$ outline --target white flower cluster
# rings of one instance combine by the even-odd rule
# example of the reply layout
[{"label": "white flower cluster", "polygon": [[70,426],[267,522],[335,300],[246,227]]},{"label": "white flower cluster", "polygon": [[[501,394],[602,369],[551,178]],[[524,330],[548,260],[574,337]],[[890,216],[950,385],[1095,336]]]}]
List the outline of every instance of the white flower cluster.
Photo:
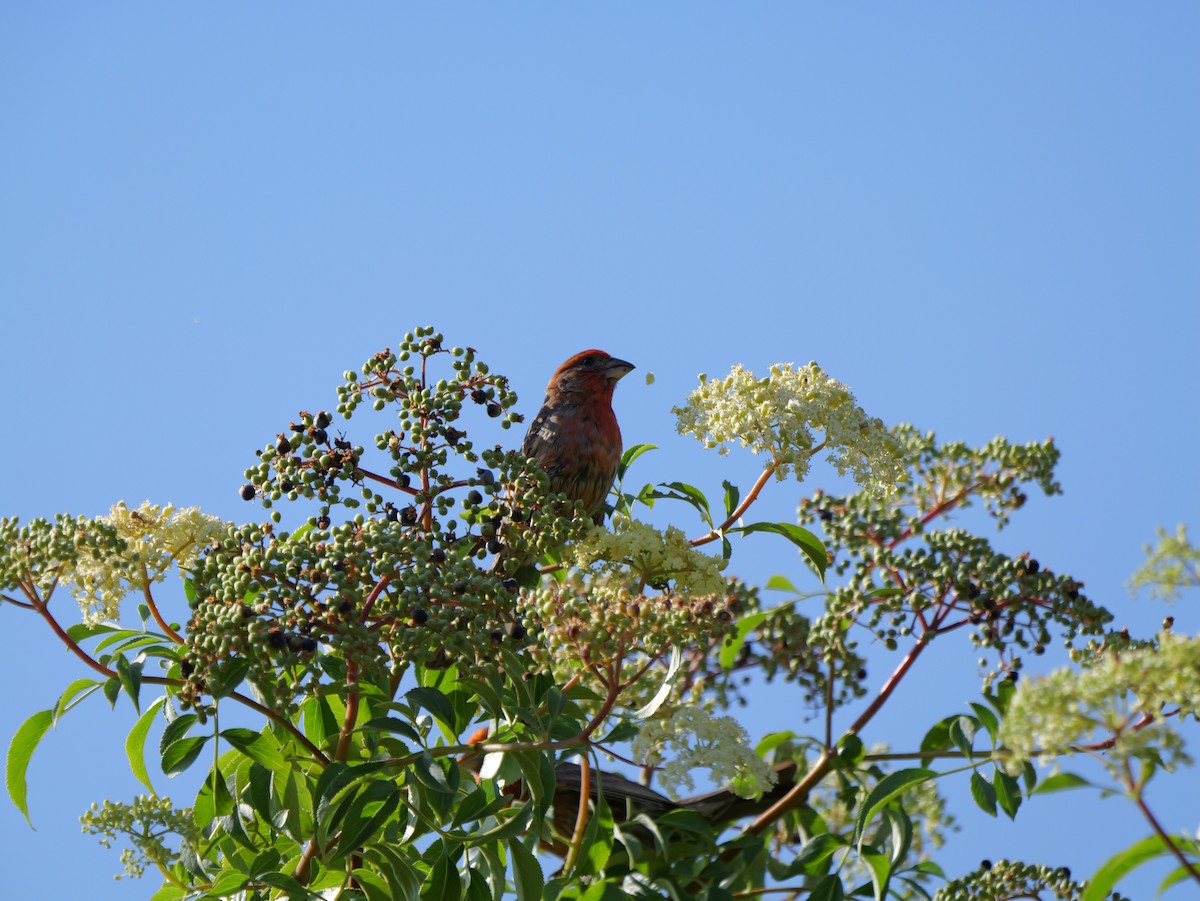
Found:
[{"label": "white flower cluster", "polygon": [[1121,762],[1148,750],[1161,759],[1166,769],[1191,761],[1183,747],[1182,738],[1167,719],[1161,717],[1136,729],[1128,728],[1144,714],[1157,715],[1165,710],[1196,718],[1200,713],[1200,638],[1181,637],[1168,632],[1159,635],[1157,648],[1133,649],[1103,657],[1095,666],[1079,671],[1062,668],[1045,677],[1021,683],[1016,692],[1003,722],[1001,740],[1016,755],[1008,769],[1018,771],[1023,761],[1036,757],[1044,767],[1066,750],[1084,744],[1115,740],[1100,759],[1117,773]]},{"label": "white flower cluster", "polygon": [[[900,448],[881,421],[866,415],[847,387],[828,376],[816,363],[801,366],[788,363],[773,364],[768,377],[759,379],[738,363],[724,379],[710,379],[702,374],[700,387],[690,394],[684,407],[675,408],[678,432],[691,435],[722,454],[728,453],[728,445],[734,441],[756,453],[769,453],[778,465],[776,476],[782,480],[791,467],[799,480],[807,474],[812,457],[824,449],[840,474],[850,473],[861,487],[888,494],[907,476]],[[813,431],[825,433],[820,443]]]},{"label": "white flower cluster", "polygon": [[[660,766],[659,775],[664,789],[675,798],[679,796],[681,787],[694,790],[691,770],[698,768],[709,769],[712,780],[744,798],[759,797],[776,782],[776,774],[750,747],[745,729],[733,717],[711,715],[701,707],[678,708],[667,720],[659,719],[643,724],[632,744],[633,758],[649,766]],[[674,753],[673,758],[664,764],[664,753],[669,747]]]},{"label": "white flower cluster", "polygon": [[691,547],[685,533],[672,525],[663,532],[642,521],[621,517],[613,520],[611,531],[601,526],[593,526],[565,552],[570,563],[582,568],[593,567],[599,571],[614,574],[626,566],[646,584],[657,585],[670,580],[678,593],[719,595],[727,592],[727,584],[721,572],[728,561],[702,553]]},{"label": "white flower cluster", "polygon": [[201,513],[197,506],[177,510],[171,505],[163,507],[147,502],[132,510],[122,502],[113,507],[110,514],[99,519],[115,528],[126,544],[124,552],[81,562],[73,575],[73,592],[80,603],[85,622],[115,621],[119,616],[119,604],[126,594],[152,582],[161,582],[175,565],[182,569],[191,565],[201,548],[224,535],[228,526],[217,517]]}]

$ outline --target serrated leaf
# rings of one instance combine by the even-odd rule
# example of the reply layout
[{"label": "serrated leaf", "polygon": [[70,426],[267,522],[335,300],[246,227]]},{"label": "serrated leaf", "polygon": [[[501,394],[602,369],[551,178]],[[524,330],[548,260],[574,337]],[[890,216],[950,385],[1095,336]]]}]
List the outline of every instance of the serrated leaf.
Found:
[{"label": "serrated leaf", "polygon": [[997,800],[995,788],[980,772],[974,770],[970,778],[970,789],[972,797],[979,808],[993,817],[997,816]]},{"label": "serrated leaf", "polygon": [[976,702],[971,702],[970,705],[976,716],[987,731],[994,745],[999,731],[999,721],[995,714],[987,707]]},{"label": "serrated leaf", "polygon": [[839,757],[843,760],[853,764],[861,762],[865,753],[865,749],[862,741],[856,734],[848,733],[839,740],[838,745]]},{"label": "serrated leaf", "polygon": [[1016,779],[997,767],[994,777],[993,782],[999,807],[1008,815],[1010,819],[1014,819],[1022,803],[1020,785]]},{"label": "serrated leaf", "polygon": [[163,771],[167,776],[172,777],[186,770],[196,759],[211,736],[197,736],[180,739],[168,746],[162,754],[161,763]]},{"label": "serrated leaf", "polygon": [[103,688],[103,692],[111,707],[115,710],[115,705],[121,690],[121,682],[119,678],[115,676],[105,681]]},{"label": "serrated leaf", "polygon": [[807,901],[842,901],[845,897],[845,891],[840,878],[837,874],[829,874],[818,881],[807,897]]},{"label": "serrated leaf", "polygon": [[644,443],[642,444],[636,444],[624,450],[618,467],[617,474],[617,479],[622,481],[630,465],[639,457],[652,450],[657,449],[656,445]]},{"label": "serrated leaf", "polygon": [[310,897],[309,892],[291,876],[281,872],[270,872],[257,875],[257,881],[282,891],[293,901],[303,901]]},{"label": "serrated leaf", "polygon": [[891,801],[913,786],[929,780],[936,775],[933,771],[922,768],[908,768],[889,774],[875,786],[864,801],[857,819],[854,836],[855,843],[861,846],[867,825],[879,810]]},{"label": "serrated leaf", "polygon": [[274,740],[270,735],[239,727],[222,730],[220,734],[229,744],[257,763],[271,771],[276,771],[286,767],[286,762]]},{"label": "serrated leaf", "polygon": [[801,867],[807,870],[822,862],[838,850],[848,846],[846,839],[835,833],[824,832],[813,836],[805,841],[797,853],[792,865],[794,867]]},{"label": "serrated leaf", "polygon": [[891,873],[891,863],[887,855],[882,853],[865,853],[860,856],[867,864],[870,870],[874,897],[875,901],[883,901],[887,894]]},{"label": "serrated leaf", "polygon": [[104,681],[87,678],[82,678],[74,681],[63,691],[52,710],[53,716],[53,725],[57,725],[58,719],[88,696],[104,685]]},{"label": "serrated leaf", "polygon": [[460,877],[456,867],[451,863],[443,846],[439,847],[436,858],[433,863],[420,895],[421,901],[459,901],[462,889]]},{"label": "serrated leaf", "polygon": [[733,668],[741,652],[750,633],[765,621],[772,611],[760,611],[739,618],[735,626],[735,634],[723,641],[718,658],[719,663],[723,670],[728,671]]},{"label": "serrated leaf", "polygon": [[31,828],[33,828],[27,807],[27,790],[26,773],[33,753],[53,721],[53,712],[49,709],[32,714],[19,728],[10,743],[6,763],[6,784],[10,799],[22,814]]},{"label": "serrated leaf", "polygon": [[784,591],[799,594],[798,590],[791,581],[782,575],[777,574],[771,576],[767,581],[765,585],[765,589]]},{"label": "serrated leaf", "polygon": [[1114,886],[1134,869],[1157,857],[1169,854],[1169,850],[1159,835],[1151,835],[1118,853],[1105,862],[1087,882],[1079,901],[1104,901]]},{"label": "serrated leaf", "polygon": [[427,686],[419,686],[408,691],[405,696],[412,704],[428,711],[449,735],[450,739],[457,738],[455,709],[451,700],[439,689]]},{"label": "serrated leaf", "polygon": [[215,674],[215,681],[210,677],[210,690],[213,697],[218,698],[227,696],[235,690],[245,678],[249,670],[250,662],[247,658],[238,657],[231,660],[221,666]]},{"label": "serrated leaf", "polygon": [[1059,772],[1048,777],[1042,781],[1032,790],[1030,794],[1046,794],[1071,789],[1088,787],[1095,788],[1099,787],[1082,777],[1068,772]]},{"label": "serrated leaf", "polygon": [[973,750],[973,741],[977,726],[975,719],[961,714],[950,723],[948,736],[952,744],[970,758]]},{"label": "serrated leaf", "polygon": [[118,678],[136,708],[140,713],[140,692],[142,672],[142,664],[139,660],[131,663],[122,655],[117,657],[115,661]]},{"label": "serrated leaf", "polygon": [[739,532],[746,534],[757,532],[767,532],[782,535],[798,547],[806,561],[823,582],[828,564],[827,552],[821,540],[813,533],[797,525],[784,522],[760,522],[726,530],[729,532]]},{"label": "serrated leaf", "polygon": [[510,839],[508,843],[512,865],[514,886],[518,901],[537,901],[541,899],[544,886],[544,874],[542,868],[535,855],[519,839]]},{"label": "serrated leaf", "polygon": [[149,777],[145,761],[145,745],[146,739],[160,709],[167,699],[163,696],[155,700],[139,718],[129,733],[125,743],[126,754],[134,776],[151,792],[155,791]]},{"label": "serrated leaf", "polygon": [[740,498],[740,489],[727,480],[723,480],[722,485],[724,489],[724,503],[725,513],[727,517],[732,516],[738,505]]}]

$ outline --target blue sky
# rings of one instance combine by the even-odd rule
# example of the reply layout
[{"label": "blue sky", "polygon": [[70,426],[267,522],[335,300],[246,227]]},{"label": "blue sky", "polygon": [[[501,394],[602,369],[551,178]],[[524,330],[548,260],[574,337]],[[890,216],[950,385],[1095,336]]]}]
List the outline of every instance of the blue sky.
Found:
[{"label": "blue sky", "polygon": [[[340,373],[427,321],[509,374],[531,413],[552,369],[575,350],[598,345],[640,367],[616,392],[625,440],[663,446],[644,462],[646,478],[752,482],[754,460],[715,458],[673,434],[671,410],[704,372],[814,359],[853,389],[869,412],[963,441],[1058,439],[1065,496],[1032,502],[996,542],[1073,574],[1135,631],[1151,632],[1167,612],[1194,634],[1200,627],[1193,603],[1168,607],[1129,597],[1124,585],[1158,524],[1196,523],[1200,293],[1200,121],[1195,114],[1200,8],[1187,3],[801,5],[685,3],[488,6],[261,4],[6,4],[0,11],[0,304],[2,399],[11,439],[0,467],[0,513],[28,518],[61,510],[96,515],[118,500],[190,503],[235,520],[253,515],[236,496],[242,470],[298,409],[332,405]],[[47,737],[30,773],[36,833],[0,804],[0,826],[10,842],[9,893],[110,898],[144,898],[148,885],[111,882],[118,859],[78,833],[77,818],[91,801],[136,793],[120,751],[132,711],[94,708]],[[956,872],[1002,856],[1044,854],[1081,876],[1145,830],[1131,807],[1078,796],[1011,824],[969,815],[944,860]],[[29,616],[5,609],[3,739],[79,672]],[[936,668],[925,685],[897,696],[894,724],[926,715],[930,690],[947,709],[974,696],[975,681],[940,686]],[[759,582],[775,571],[803,578],[799,560],[763,539],[734,560],[736,570]],[[1197,775],[1187,771],[1157,797],[1172,828],[1196,830]],[[810,485],[780,485],[763,505],[781,518],[829,473],[817,470]],[[752,733],[805,726],[774,708],[747,713]],[[1146,896],[1157,882],[1148,877],[1126,893]]]}]

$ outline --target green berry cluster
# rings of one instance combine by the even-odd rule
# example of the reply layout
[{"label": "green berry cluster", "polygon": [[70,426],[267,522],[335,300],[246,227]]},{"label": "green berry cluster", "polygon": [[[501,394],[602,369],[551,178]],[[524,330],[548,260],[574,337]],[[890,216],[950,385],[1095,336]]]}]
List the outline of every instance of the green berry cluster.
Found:
[{"label": "green berry cluster", "polygon": [[[1074,881],[1068,868],[1014,862],[1001,859],[994,863],[985,860],[975,872],[950,882],[934,895],[934,901],[1004,901],[1008,899],[1039,899],[1043,901],[1077,901],[1086,888],[1086,884]],[[1115,891],[1105,895],[1106,901],[1129,901]]]},{"label": "green berry cluster", "polygon": [[[397,350],[376,353],[338,389],[337,413],[348,420],[367,398],[376,410],[393,410],[396,420],[369,443],[358,444],[332,431],[333,413],[302,411],[290,428],[258,452],[259,462],[248,470],[243,495],[271,508],[282,501],[315,502],[316,510],[292,533],[278,527],[279,509],[268,523],[238,527],[204,553],[191,572],[193,618],[188,624],[187,687],[180,699],[194,704],[223,685],[232,667],[245,676],[276,710],[292,711],[298,697],[322,681],[344,681],[351,661],[358,681],[395,682],[405,666],[458,666],[461,672],[496,669],[496,641],[523,643],[525,630],[515,617],[516,581],[510,576],[523,559],[535,559],[575,535],[581,527],[573,509],[546,493],[547,476],[523,455],[496,446],[478,449],[467,414],[476,413],[507,427],[521,418],[511,411],[517,396],[468,348],[444,348],[442,335],[427,327],[407,334]],[[503,564],[486,570],[481,561],[501,553]],[[438,365],[449,361],[450,377],[437,376]]]},{"label": "green berry cluster", "polygon": [[139,795],[130,803],[104,801],[102,806],[94,804],[81,818],[84,834],[100,835],[100,844],[108,849],[118,835],[125,836],[133,847],[122,851],[121,860],[127,876],[137,878],[143,875],[147,866],[157,866],[166,870],[180,860],[181,850],[171,849],[166,844],[166,838],[179,838],[182,843],[195,847],[198,836],[191,809],[175,809],[170,799],[147,795]]},{"label": "green berry cluster", "polygon": [[1051,495],[1059,490],[1052,471],[1059,454],[1051,442],[1017,446],[999,438],[977,450],[958,443],[938,446],[933,438],[904,426],[896,433],[914,467],[901,495],[886,502],[865,492],[837,498],[820,492],[799,504],[800,524],[822,524],[833,571],[847,581],[829,593],[825,615],[813,624],[812,631],[830,644],[853,624],[867,629],[875,640],[891,651],[915,639],[926,640],[966,626],[972,628],[974,644],[995,654],[989,679],[1000,672],[1014,673],[1022,667],[1022,653],[1042,654],[1056,633],[1070,649],[1079,637],[1101,635],[1113,616],[1082,594],[1082,583],[1068,576],[1056,574],[1026,554],[1014,558],[996,552],[987,540],[959,528],[936,530],[931,525],[951,511],[981,501],[1002,526],[1025,501],[1025,487],[1032,482]]},{"label": "green berry cluster", "polygon": [[86,594],[88,589],[85,574],[89,566],[98,565],[111,557],[123,554],[128,546],[112,525],[101,520],[57,514],[53,521],[38,517],[22,527],[17,518],[0,518],[0,592],[22,592],[24,601],[36,596],[45,601],[59,582],[75,582],[77,590]]},{"label": "green berry cluster", "polygon": [[719,643],[734,631],[734,621],[738,606],[738,595],[694,595],[666,591],[652,595],[637,591],[623,580],[592,576],[585,580],[580,573],[572,573],[564,582],[521,594],[519,605],[523,622],[529,624],[537,641],[530,647],[535,663],[555,676],[572,677],[579,667],[642,664],[661,655],[673,646],[682,649]]}]

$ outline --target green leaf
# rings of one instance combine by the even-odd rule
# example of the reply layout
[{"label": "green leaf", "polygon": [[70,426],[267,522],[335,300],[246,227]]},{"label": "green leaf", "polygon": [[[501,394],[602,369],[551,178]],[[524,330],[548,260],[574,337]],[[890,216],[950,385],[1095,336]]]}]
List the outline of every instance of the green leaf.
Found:
[{"label": "green leaf", "polygon": [[[586,826],[582,846],[583,857],[577,864],[577,872],[581,875],[590,875],[602,872],[609,859],[615,843],[612,814],[603,792],[602,785],[597,784],[597,793],[594,806]],[[602,779],[601,773],[593,768],[592,778],[599,783]]]},{"label": "green leaf", "polygon": [[232,746],[243,753],[257,763],[271,771],[278,771],[286,767],[286,761],[270,733],[259,733],[247,728],[231,728],[221,731],[220,735]]},{"label": "green leaf", "polygon": [[823,582],[828,562],[827,552],[821,540],[813,533],[797,525],[783,522],[760,522],[740,527],[728,529],[727,532],[740,532],[746,534],[757,532],[767,532],[782,535],[798,547],[806,561]]},{"label": "green leaf", "polygon": [[23,815],[31,828],[32,824],[27,807],[27,791],[26,772],[33,753],[53,721],[53,710],[44,710],[31,715],[17,731],[13,738],[8,751],[6,765],[6,784],[10,798]]},{"label": "green leaf", "polygon": [[383,825],[391,816],[399,805],[401,797],[399,788],[389,781],[375,781],[368,784],[355,798],[342,822],[341,830],[334,855],[347,855],[352,853],[370,837],[381,832]]},{"label": "green leaf", "polygon": [[163,771],[167,776],[172,777],[185,771],[196,759],[211,736],[186,737],[169,745],[162,754],[161,764]]},{"label": "green leaf", "polygon": [[455,708],[450,699],[441,691],[435,688],[426,686],[419,686],[408,691],[405,696],[412,704],[429,712],[448,734],[451,740],[457,737]]},{"label": "green leaf", "polygon": [[971,702],[970,705],[976,715],[987,731],[994,744],[996,742],[999,730],[999,721],[995,714],[987,707],[976,702]]},{"label": "green leaf", "polygon": [[140,703],[139,698],[142,673],[142,661],[129,662],[123,655],[117,657],[115,661],[118,677],[121,683],[136,708],[140,713]]},{"label": "green leaf", "polygon": [[362,893],[368,901],[393,901],[397,897],[388,881],[381,874],[366,868],[357,868],[353,870],[354,878]]},{"label": "green leaf", "polygon": [[861,846],[867,825],[877,812],[895,798],[913,786],[931,779],[937,774],[930,770],[922,768],[908,768],[889,774],[874,787],[862,805],[856,824],[854,841]]},{"label": "green leaf", "polygon": [[993,781],[999,806],[1011,819],[1015,819],[1016,814],[1022,802],[1020,783],[997,766]]},{"label": "green leaf", "polygon": [[242,656],[231,660],[221,666],[214,675],[210,677],[210,690],[214,698],[226,697],[235,690],[245,678],[249,670],[250,661]]},{"label": "green leaf", "polygon": [[848,842],[841,835],[826,832],[815,835],[804,842],[796,856],[792,866],[804,868],[807,872],[813,872],[812,868],[825,860],[840,849],[848,846]]},{"label": "green leaf", "polygon": [[997,816],[997,798],[995,788],[979,771],[973,771],[970,780],[970,790],[973,798],[979,808],[993,817]]},{"label": "green leaf", "polygon": [[259,882],[285,892],[288,898],[294,901],[304,901],[309,897],[309,893],[302,885],[289,875],[277,872],[262,873],[256,878]]},{"label": "green leaf", "polygon": [[735,664],[750,633],[765,621],[772,611],[761,611],[740,617],[735,626],[735,634],[722,644],[718,659],[723,670],[728,671],[732,669]]},{"label": "green leaf", "polygon": [[882,853],[865,853],[861,856],[870,869],[875,901],[883,901],[887,894],[891,873],[891,863],[887,855]]},{"label": "green leaf", "polygon": [[249,881],[246,874],[238,870],[232,869],[226,869],[219,874],[208,891],[209,896],[223,898],[236,893]]},{"label": "green leaf", "polygon": [[512,865],[514,887],[518,901],[540,901],[544,886],[544,874],[542,868],[535,855],[518,839],[510,839],[508,843]]},{"label": "green leaf", "polygon": [[1032,790],[1031,794],[1046,794],[1066,790],[1085,787],[1099,788],[1085,778],[1069,772],[1060,772],[1046,778]]},{"label": "green leaf", "polygon": [[1157,857],[1169,854],[1169,849],[1159,836],[1151,835],[1118,853],[1105,862],[1088,881],[1080,897],[1080,901],[1104,901],[1114,886],[1123,878],[1136,868]]},{"label": "green leaf", "polygon": [[74,681],[66,688],[53,708],[53,721],[52,725],[56,726],[59,718],[105,683],[101,680],[81,678]]},{"label": "green leaf", "polygon": [[163,696],[155,700],[139,718],[126,738],[125,749],[133,774],[150,792],[154,793],[154,789],[149,777],[144,756],[146,739],[160,709],[167,699]]},{"label": "green leaf", "polygon": [[198,720],[198,716],[192,713],[188,713],[179,716],[168,722],[160,739],[159,749],[161,754],[171,744],[185,736],[190,729]]},{"label": "green leaf", "polygon": [[808,901],[842,901],[845,897],[845,892],[840,877],[836,874],[829,874],[820,880],[813,888],[807,897]]},{"label": "green leaf", "polygon": [[618,467],[617,474],[618,481],[623,479],[630,465],[639,457],[645,453],[658,448],[652,444],[636,444],[624,450]]},{"label": "green leaf", "polygon": [[771,576],[767,581],[765,585],[765,589],[783,591],[798,594],[798,589],[794,586],[792,582],[782,575],[775,574]]},{"label": "green leaf", "polygon": [[977,729],[977,724],[973,718],[961,714],[950,723],[948,735],[951,742],[970,759],[973,749],[973,742]]},{"label": "green leaf", "polygon": [[851,764],[857,764],[861,762],[865,753],[865,749],[862,741],[855,733],[846,733],[838,742],[838,757]]},{"label": "green leaf", "polygon": [[739,488],[726,480],[723,480],[722,485],[724,489],[724,504],[725,512],[727,517],[732,516],[738,505],[740,498],[740,492]]},{"label": "green leaf", "polygon": [[459,873],[447,855],[443,845],[439,845],[436,852],[437,856],[433,863],[420,895],[421,901],[460,901],[462,887]]},{"label": "green leaf", "polygon": [[95,624],[79,623],[70,626],[65,630],[70,638],[78,644],[97,635],[120,631],[119,627],[103,624]]},{"label": "green leaf", "polygon": [[114,676],[105,681],[103,688],[103,692],[111,707],[115,709],[115,704],[121,689],[121,682],[118,677]]},{"label": "green leaf", "polygon": [[315,745],[320,748],[324,748],[332,735],[336,736],[341,728],[334,715],[324,694],[319,696],[311,698],[302,705],[303,724],[305,736]]},{"label": "green leaf", "polygon": [[692,485],[681,482],[670,482],[668,483],[660,483],[660,487],[670,489],[666,492],[654,491],[653,496],[658,498],[683,500],[694,507],[701,515],[704,522],[710,526],[713,525],[709,504],[707,498],[702,491]]},{"label": "green leaf", "polygon": [[398,734],[415,743],[419,743],[421,739],[420,735],[414,727],[407,722],[394,717],[384,716],[374,718],[362,724],[359,728],[365,731],[378,731]]}]

